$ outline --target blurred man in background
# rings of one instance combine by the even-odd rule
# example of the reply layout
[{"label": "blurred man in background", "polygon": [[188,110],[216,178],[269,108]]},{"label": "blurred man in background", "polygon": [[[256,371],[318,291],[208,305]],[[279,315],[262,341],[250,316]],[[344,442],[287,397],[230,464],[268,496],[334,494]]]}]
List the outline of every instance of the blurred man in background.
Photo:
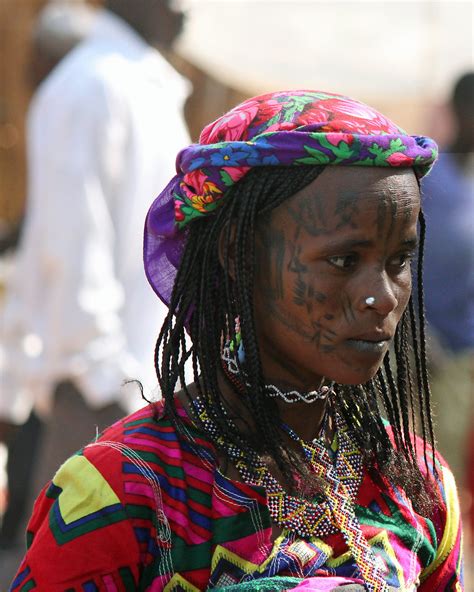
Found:
[{"label": "blurred man in background", "polygon": [[87,38],[66,55],[41,84],[32,101],[28,121],[28,206],[16,269],[8,291],[2,326],[3,365],[0,376],[0,416],[4,426],[24,423],[33,408],[45,419],[45,431],[36,469],[34,494],[54,473],[60,463],[104,427],[141,404],[139,393],[121,386],[127,379],[139,379],[149,395],[157,382],[150,352],[164,316],[143,275],[141,235],[145,214],[150,203],[174,171],[174,154],[190,141],[183,118],[183,106],[189,90],[188,84],[150,43],[167,52],[182,28],[183,15],[173,10],[168,0],[106,0]]},{"label": "blurred man in background", "polygon": [[[70,50],[85,38],[90,32],[96,16],[96,10],[79,2],[59,3],[61,2],[48,3],[39,14],[33,28],[29,67],[27,73],[27,83],[34,91]],[[8,421],[0,420],[0,438],[7,446],[7,466],[8,502],[0,525],[0,552],[15,547],[20,534],[20,528],[30,494],[32,472],[35,465],[36,455],[40,442],[41,422],[33,409],[26,422],[18,426]],[[18,248],[23,220],[20,220],[14,227],[0,242],[0,255],[14,251]],[[9,285],[9,299],[21,296],[13,287]],[[5,326],[0,326],[1,343],[6,346],[3,340]],[[5,389],[1,399],[8,405],[8,394]],[[0,360],[0,378],[6,378],[2,374],[2,360]],[[7,388],[7,383],[1,380],[2,390]]]},{"label": "blurred man in background", "polygon": [[[450,145],[443,150],[432,171],[423,182],[423,207],[427,221],[428,230],[425,252],[425,272],[424,276],[426,313],[432,332],[433,349],[437,354],[433,357],[432,374],[432,387],[437,413],[437,429],[439,449],[449,462],[461,489],[466,483],[468,432],[472,427],[474,391],[474,149],[474,72],[469,72],[459,78],[453,87],[450,104],[455,124],[455,134]],[[469,495],[464,495],[465,509],[469,506]]]}]

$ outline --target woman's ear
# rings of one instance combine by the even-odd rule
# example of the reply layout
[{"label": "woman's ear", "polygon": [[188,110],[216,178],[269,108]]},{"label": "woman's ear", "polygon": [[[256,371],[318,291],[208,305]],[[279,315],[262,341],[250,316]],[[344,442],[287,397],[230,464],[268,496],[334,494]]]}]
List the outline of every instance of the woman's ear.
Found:
[{"label": "woman's ear", "polygon": [[218,257],[222,268],[227,271],[231,279],[235,281],[235,243],[236,229],[234,224],[227,222],[220,232],[218,244]]}]

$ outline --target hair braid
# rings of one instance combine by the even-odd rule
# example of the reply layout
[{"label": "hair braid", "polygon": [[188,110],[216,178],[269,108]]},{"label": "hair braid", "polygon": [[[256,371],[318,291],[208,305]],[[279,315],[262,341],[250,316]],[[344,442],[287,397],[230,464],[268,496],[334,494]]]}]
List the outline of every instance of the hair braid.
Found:
[{"label": "hair braid", "polygon": [[412,396],[410,384],[410,372],[408,351],[406,338],[408,329],[407,322],[407,316],[405,311],[400,322],[395,335],[395,343],[397,370],[398,393],[408,393],[408,397],[400,396],[401,415],[404,446],[408,448],[411,457],[415,457],[415,452],[413,448],[412,439],[410,428],[410,413],[409,408],[412,403]]},{"label": "hair braid", "polygon": [[[420,345],[420,365],[422,381],[422,399],[421,404],[424,404],[425,410],[424,418],[425,422],[423,429],[424,452],[425,462],[428,462],[427,455],[427,441],[431,443],[434,449],[434,427],[431,412],[431,391],[430,386],[426,350],[426,340],[425,325],[426,327],[424,300],[423,271],[424,247],[426,231],[426,221],[422,210],[420,210],[419,219],[419,225],[420,229],[419,236],[419,242],[420,244],[417,271],[417,284],[418,306],[419,323]],[[433,462],[435,473],[436,475],[436,466]]]}]

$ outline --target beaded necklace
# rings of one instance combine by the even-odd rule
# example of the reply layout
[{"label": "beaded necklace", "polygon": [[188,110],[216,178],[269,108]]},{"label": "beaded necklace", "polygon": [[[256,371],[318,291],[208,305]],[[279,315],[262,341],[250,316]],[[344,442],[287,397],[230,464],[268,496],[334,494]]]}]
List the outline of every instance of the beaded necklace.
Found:
[{"label": "beaded necklace", "polygon": [[305,538],[325,536],[341,532],[357,564],[367,589],[371,592],[387,592],[388,588],[384,580],[372,551],[363,534],[354,512],[354,503],[362,480],[363,464],[359,449],[350,437],[348,426],[340,415],[335,412],[335,420],[338,448],[334,462],[321,438],[309,443],[304,441],[287,424],[282,424],[282,428],[292,439],[300,444],[312,472],[326,483],[323,501],[317,502],[287,494],[256,452],[245,452],[235,445],[226,443],[218,431],[214,423],[207,413],[201,399],[197,396],[193,401],[195,410],[207,434],[220,446],[225,447],[228,455],[238,470],[243,481],[250,485],[262,487],[266,490],[268,509],[273,521],[281,527],[292,531]]},{"label": "beaded necklace", "polygon": [[[327,450],[320,440],[316,440],[310,443],[303,441],[287,424],[282,424],[282,427],[290,437],[301,445],[306,458],[310,463],[312,468],[316,466],[316,459],[329,486],[325,493],[329,509],[338,528],[342,533],[347,545],[351,551],[368,589],[375,592],[388,590],[388,587],[378,566],[372,550],[363,534],[355,514],[353,505],[360,483],[358,483],[355,475],[345,475],[338,470],[338,464],[332,463]],[[355,462],[355,468],[362,472],[362,463],[359,451],[353,453],[361,460]],[[350,471],[354,468],[347,465],[345,469]],[[341,428],[339,424],[337,435],[341,434]]]}]

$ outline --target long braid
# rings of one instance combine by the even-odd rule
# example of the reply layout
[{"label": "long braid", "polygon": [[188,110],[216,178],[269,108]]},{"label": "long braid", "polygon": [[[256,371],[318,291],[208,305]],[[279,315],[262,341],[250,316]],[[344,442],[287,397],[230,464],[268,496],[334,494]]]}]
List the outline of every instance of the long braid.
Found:
[{"label": "long braid", "polygon": [[398,393],[408,393],[408,397],[400,396],[401,415],[404,445],[409,448],[411,457],[415,457],[415,452],[413,448],[410,426],[410,406],[413,402],[412,397],[410,381],[410,373],[408,349],[406,337],[408,332],[407,315],[405,311],[397,329],[395,337],[395,343],[397,370]]},{"label": "long braid", "polygon": [[[414,380],[411,360],[412,360],[413,353],[410,347],[410,341],[411,329],[409,308],[405,310],[402,319],[403,327],[403,331],[400,338],[400,347],[402,348],[406,363],[406,372],[408,384],[407,389],[409,397],[408,398],[408,405],[410,417],[410,431],[414,433],[416,432],[416,416],[419,405],[419,399],[415,396],[416,390],[414,384]],[[416,439],[414,442],[414,453],[416,456]]]},{"label": "long braid", "polygon": [[391,366],[389,353],[387,353],[384,359],[383,365],[388,383],[393,407],[394,417],[394,422],[392,426],[396,444],[398,449],[403,449],[404,445],[400,428],[400,420],[401,414],[399,405],[399,401],[401,394],[398,389]]},{"label": "long braid", "polygon": [[[249,206],[243,208],[246,215],[241,226],[237,231],[236,244],[241,246],[236,252],[236,266],[242,270],[236,286],[242,312],[241,319],[242,338],[245,344],[247,357],[246,370],[249,386],[246,390],[246,405],[251,411],[253,416],[261,419],[261,429],[252,447],[259,449],[273,457],[285,480],[291,487],[293,483],[292,472],[298,465],[296,454],[284,450],[279,417],[275,401],[269,401],[263,390],[263,380],[261,371],[260,358],[253,315],[253,266],[248,266],[248,261],[254,260],[254,241],[247,238],[254,236],[254,227],[256,220],[256,200],[249,200]],[[285,199],[288,188],[287,169],[281,169],[274,181],[275,187],[271,188],[267,185],[266,181],[259,176],[250,179],[250,185],[248,189],[253,195],[270,196],[270,192],[281,193],[281,200]],[[308,176],[314,178],[319,172],[314,171],[305,171],[301,183],[304,187],[309,181]],[[285,456],[289,462],[284,461]]]},{"label": "long braid", "polygon": [[[381,398],[390,423],[393,426],[398,420],[394,405],[393,393],[390,389],[386,377],[382,368],[380,368],[376,376],[377,381]],[[394,432],[395,444],[399,449],[402,445],[397,431],[395,428]]]},{"label": "long braid", "polygon": [[[265,437],[261,445],[262,451],[266,450],[273,457],[286,483],[292,488],[293,482],[292,472],[298,467],[297,457],[293,452],[285,453],[283,443],[282,436],[279,426],[281,422],[275,402],[268,399],[263,392],[263,384],[259,359],[259,351],[252,311],[253,311],[253,292],[251,288],[246,295],[247,302],[242,302],[247,313],[243,316],[242,332],[243,340],[246,332],[251,331],[251,339],[250,356],[256,363],[253,369],[255,379],[248,396],[252,398],[253,413],[257,417],[264,416],[263,429]],[[248,279],[252,282],[246,286],[253,286],[253,274],[248,273]],[[256,393],[255,398],[252,393]],[[260,445],[256,442],[257,447]]]},{"label": "long braid", "polygon": [[[429,441],[434,451],[434,442],[435,442],[433,421],[431,411],[431,391],[429,381],[428,367],[426,351],[426,342],[425,325],[426,327],[424,300],[423,271],[424,247],[426,231],[426,221],[422,210],[420,210],[419,219],[419,225],[420,229],[419,236],[419,240],[420,246],[419,251],[417,271],[417,285],[418,305],[420,344],[420,356],[422,380],[423,387],[421,404],[425,406],[425,418],[427,430],[423,427],[424,454],[425,462],[428,463],[427,454],[427,441]],[[436,475],[436,465],[433,461],[434,470]]]}]

